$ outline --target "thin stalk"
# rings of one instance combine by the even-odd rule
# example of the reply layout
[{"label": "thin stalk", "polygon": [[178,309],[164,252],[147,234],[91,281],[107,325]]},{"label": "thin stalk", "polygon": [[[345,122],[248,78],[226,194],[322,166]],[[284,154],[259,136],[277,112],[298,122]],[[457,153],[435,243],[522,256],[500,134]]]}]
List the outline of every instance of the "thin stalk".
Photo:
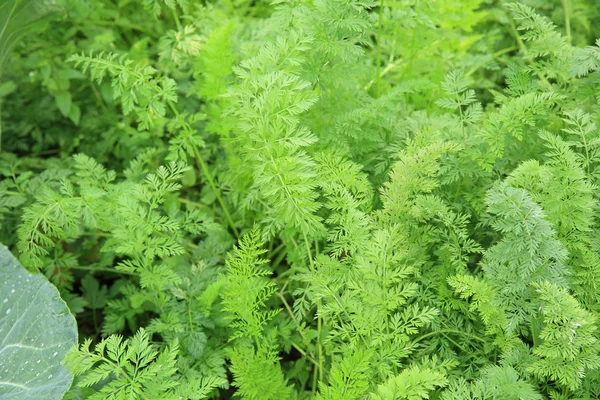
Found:
[{"label": "thin stalk", "polygon": [[305,357],[312,363],[316,366],[318,367],[317,361],[310,355],[306,353],[303,349],[294,343],[292,341],[291,345],[300,353]]},{"label": "thin stalk", "polygon": [[281,250],[285,248],[285,244],[283,243],[282,243],[275,248],[276,249],[271,249],[269,253],[269,257],[268,258],[272,260],[274,256],[280,252]]},{"label": "thin stalk", "polygon": [[531,319],[531,329],[532,337],[534,348],[538,346],[539,342],[537,338],[538,336],[537,330],[536,327],[536,320],[534,316],[532,314]]},{"label": "thin stalk", "polygon": [[537,68],[531,59],[528,58],[529,52],[523,41],[520,36],[514,23],[511,18],[510,22],[510,26],[511,32],[515,38],[517,42],[519,48],[522,52],[531,66],[532,66],[541,82],[546,86],[548,90],[552,91],[552,86],[550,82],[545,78]]},{"label": "thin stalk", "polygon": [[[496,52],[492,54],[492,56],[495,60],[499,58],[502,55],[508,53],[517,49],[518,48],[514,46],[510,46],[510,47],[499,50]],[[466,73],[465,72],[465,77],[468,77],[475,73],[483,64],[479,63],[481,64],[476,65]]]},{"label": "thin stalk", "polygon": [[[276,294],[282,301],[287,312],[292,320],[296,325],[300,334],[303,339],[307,339],[304,333],[301,329],[297,321],[289,304],[285,299],[284,295],[285,285],[281,291]],[[319,366],[319,364],[314,358],[311,354],[309,354],[303,349],[294,343],[291,345],[304,356],[308,358],[315,366],[317,369]]]},{"label": "thin stalk", "polygon": [[320,297],[317,301],[317,318],[318,344],[317,353],[318,351],[318,358],[319,366],[318,364],[319,376],[319,382],[323,382],[324,380],[323,354],[323,350],[321,342],[321,335],[323,322],[322,318],[320,314],[320,310],[322,307],[322,300]]},{"label": "thin stalk", "polygon": [[203,208],[206,207],[202,204],[191,200],[183,197],[180,197],[179,200],[180,201],[183,203],[188,204],[195,207],[199,208]]},{"label": "thin stalk", "polygon": [[[317,381],[322,382],[324,377],[323,360],[323,350],[321,341],[322,327],[323,323],[320,311],[322,307],[321,298],[317,299],[317,308],[316,312],[317,318],[317,350],[318,368],[315,368],[313,376],[313,392],[317,387]],[[308,238],[306,234],[307,233],[303,233],[306,249],[310,264],[314,266],[314,262],[312,258],[312,254]]]},{"label": "thin stalk", "polygon": [[95,20],[91,20],[85,19],[87,20],[76,21],[80,24],[85,23],[89,23],[94,25],[105,26],[114,26],[127,29],[134,30],[141,32],[151,37],[158,37],[157,32],[147,29],[139,25],[134,24],[118,20],[114,21]]},{"label": "thin stalk", "polygon": [[101,95],[96,87],[96,85],[94,81],[90,81],[90,86],[98,103],[103,110],[107,110],[108,109]]},{"label": "thin stalk", "polygon": [[[239,233],[234,223],[231,215],[228,208],[224,202],[219,190],[217,188],[212,175],[206,164],[201,156],[197,147],[193,142],[192,146],[195,157],[201,171],[206,177],[209,183],[214,192],[218,202],[221,206],[230,226],[232,229],[236,238],[239,239]],[[169,107],[176,117],[179,118],[180,116],[179,112],[171,101],[168,102]],[[185,126],[187,130],[191,130],[190,129],[186,122]]]},{"label": "thin stalk", "polygon": [[170,8],[172,15],[176,25],[178,31],[181,31],[181,25],[177,11],[175,8]]},{"label": "thin stalk", "polygon": [[99,267],[74,266],[71,266],[70,269],[79,270],[89,271],[96,272],[96,271],[103,272],[108,272],[127,275],[136,276],[138,275],[136,273],[121,271],[114,269]]},{"label": "thin stalk", "polygon": [[96,231],[94,232],[84,232],[80,234],[80,236],[84,236],[101,237],[109,237],[113,236],[109,233]]},{"label": "thin stalk", "polygon": [[194,154],[202,172],[206,177],[210,185],[216,196],[217,200],[221,206],[232,229],[236,238],[239,239],[239,233],[237,229],[230,213],[221,196],[219,191],[216,186],[213,178],[206,164],[202,158],[198,150],[197,146],[192,145]]},{"label": "thin stalk", "polygon": [[457,103],[458,103],[458,107],[460,118],[460,125],[461,135],[464,141],[466,139],[464,127],[465,123],[464,122],[464,115],[462,107],[464,105],[461,103],[461,99],[457,92],[455,95]]},{"label": "thin stalk", "polygon": [[378,26],[378,31],[376,43],[376,75],[375,79],[376,87],[376,97],[379,98],[381,93],[381,88],[380,84],[381,80],[381,48],[382,30],[383,10],[384,4],[384,0],[381,0],[379,5]]},{"label": "thin stalk", "polygon": [[570,0],[561,0],[562,5],[564,14],[565,22],[565,28],[567,40],[570,45],[571,43],[571,34],[570,13],[570,9],[571,7]]},{"label": "thin stalk", "polygon": [[[278,267],[285,257],[287,253],[284,251],[282,251],[274,261],[273,259],[272,268],[275,269]],[[288,273],[292,273],[292,269],[288,269],[281,274],[278,275],[278,277],[280,277],[285,276],[286,272],[291,271]]]},{"label": "thin stalk", "polygon": [[[391,57],[389,62],[379,75],[380,78],[382,78],[390,72],[397,68],[398,67],[403,63],[403,59],[398,59],[394,61]],[[371,79],[364,87],[363,90],[368,91],[375,82],[375,79]]]},{"label": "thin stalk", "polygon": [[442,337],[443,335],[446,339],[447,340],[455,346],[460,349],[465,353],[469,352],[468,351],[466,348],[455,341],[446,334],[442,333]]},{"label": "thin stalk", "polygon": [[313,372],[312,387],[312,392],[315,393],[316,393],[318,386],[318,365],[314,368]]},{"label": "thin stalk", "polygon": [[312,257],[312,253],[310,247],[310,246],[306,233],[303,232],[303,235],[306,249],[308,258],[311,265],[311,266],[315,264],[314,263]]},{"label": "thin stalk", "polygon": [[[127,372],[119,364],[105,357],[103,352],[101,355],[102,360],[113,367],[112,369],[117,371],[120,373],[116,376],[120,375],[126,378],[129,383],[131,387],[133,387],[137,386],[136,384]],[[144,400],[151,400],[147,395],[141,392],[140,391],[139,396]],[[137,367],[136,366],[136,372],[135,370],[134,375],[137,371]]]},{"label": "thin stalk", "polygon": [[419,337],[411,343],[415,344],[427,338],[438,334],[451,333],[457,334],[460,335],[479,341],[486,344],[486,340],[480,337],[470,334],[466,332],[457,330],[449,329],[445,329],[437,331],[431,332],[430,332]]},{"label": "thin stalk", "polygon": [[589,152],[589,149],[584,131],[583,126],[578,123],[577,126],[580,130],[581,132],[581,136],[583,143],[585,152],[586,162],[586,167],[585,167],[587,175],[591,177],[591,173],[590,169],[591,159]]}]

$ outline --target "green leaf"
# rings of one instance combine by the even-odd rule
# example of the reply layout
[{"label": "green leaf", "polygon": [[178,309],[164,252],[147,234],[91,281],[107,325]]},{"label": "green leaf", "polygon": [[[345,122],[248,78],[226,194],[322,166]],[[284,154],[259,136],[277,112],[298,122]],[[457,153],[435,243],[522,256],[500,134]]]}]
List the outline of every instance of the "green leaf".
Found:
[{"label": "green leaf", "polygon": [[72,103],[72,99],[70,93],[68,92],[60,92],[55,95],[55,97],[56,103],[60,111],[63,116],[68,116],[71,108]]},{"label": "green leaf", "polygon": [[78,127],[81,115],[81,111],[80,107],[76,104],[72,104],[69,111],[68,118]]},{"label": "green leaf", "polygon": [[58,10],[57,2],[46,1],[42,0],[3,0],[0,4],[0,67],[13,46],[20,41],[23,36],[33,32],[41,32],[46,26],[48,16],[53,12]]},{"label": "green leaf", "polygon": [[68,350],[77,343],[76,323],[65,303],[61,300],[58,290],[40,275],[31,275],[17,262],[5,246],[0,245],[0,374],[0,398],[4,400],[12,399],[45,400],[60,399],[70,386],[73,378],[61,362]]},{"label": "green leaf", "polygon": [[8,95],[13,92],[17,88],[16,84],[12,81],[7,81],[0,84],[0,98],[4,97]]},{"label": "green leaf", "polygon": [[193,186],[196,182],[196,174],[194,169],[190,169],[184,173],[182,180],[183,185],[189,187]]},{"label": "green leaf", "polygon": [[105,286],[100,287],[98,282],[92,275],[88,275],[81,281],[83,292],[83,297],[87,302],[89,308],[94,309],[102,309],[106,304],[108,300],[107,291],[107,287]]}]

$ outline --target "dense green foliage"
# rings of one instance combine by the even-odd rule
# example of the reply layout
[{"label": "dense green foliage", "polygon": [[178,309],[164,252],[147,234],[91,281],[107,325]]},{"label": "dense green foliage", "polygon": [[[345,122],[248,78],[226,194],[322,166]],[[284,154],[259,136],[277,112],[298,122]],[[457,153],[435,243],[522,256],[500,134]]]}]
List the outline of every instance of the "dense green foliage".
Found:
[{"label": "dense green foliage", "polygon": [[[81,341],[63,360],[76,379],[65,399],[374,399],[587,399],[600,397],[600,223],[598,214],[600,194],[600,38],[600,2],[593,0],[289,0],[65,0],[45,1],[5,0],[0,3],[0,145],[0,238],[28,270],[44,274],[58,289],[76,317]],[[32,26],[6,17],[10,6],[28,8]],[[13,27],[22,27],[23,39],[9,41]]]}]

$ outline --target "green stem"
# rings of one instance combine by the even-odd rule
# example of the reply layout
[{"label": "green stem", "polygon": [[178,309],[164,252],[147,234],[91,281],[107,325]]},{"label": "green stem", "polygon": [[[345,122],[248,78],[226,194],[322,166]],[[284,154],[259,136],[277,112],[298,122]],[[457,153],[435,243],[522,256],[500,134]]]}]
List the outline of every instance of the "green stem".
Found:
[{"label": "green stem", "polygon": [[291,344],[292,346],[312,363],[316,366],[318,366],[317,362],[313,357],[308,354],[300,347],[296,344],[292,342]]},{"label": "green stem", "polygon": [[413,345],[429,337],[440,334],[447,333],[452,333],[460,335],[485,343],[487,342],[486,340],[480,337],[470,334],[466,332],[457,330],[449,329],[445,329],[437,331],[431,332],[430,332],[419,337],[413,341]]},{"label": "green stem", "polygon": [[269,256],[268,259],[272,260],[274,256],[280,252],[281,250],[285,248],[285,244],[284,243],[280,243],[275,249],[273,249],[269,252]]},{"label": "green stem", "polygon": [[[392,58],[386,66],[381,72],[379,75],[380,78],[382,78],[389,73],[394,70],[398,67],[403,63],[403,59],[398,59],[394,61]],[[371,79],[365,86],[362,90],[368,91],[375,82],[375,79]]]},{"label": "green stem", "polygon": [[[239,239],[239,233],[234,223],[230,213],[220,194],[220,192],[216,186],[212,175],[206,164],[201,156],[197,147],[193,142],[192,146],[195,157],[201,171],[205,176],[214,192],[216,197],[224,212],[229,224],[234,232],[236,239]],[[180,114],[172,102],[168,101],[168,105],[171,110],[177,118],[180,118]],[[185,125],[185,130],[191,130],[186,122]]]},{"label": "green stem", "polygon": [[157,32],[147,29],[139,25],[121,21],[88,20],[77,21],[78,24],[89,23],[94,25],[105,26],[114,26],[127,29],[134,30],[141,32],[151,37],[158,37]]},{"label": "green stem", "polygon": [[[515,50],[518,48],[514,46],[510,46],[510,47],[502,49],[492,54],[493,60],[497,60],[500,56]],[[478,63],[466,73],[465,72],[465,77],[469,77],[477,71],[480,67],[484,65],[484,63]]]},{"label": "green stem", "polygon": [[111,237],[113,236],[109,233],[103,232],[96,231],[92,232],[84,232],[79,235],[81,236],[85,236],[102,237]]},{"label": "green stem", "polygon": [[[204,161],[201,157],[196,145],[192,143],[192,146],[196,160],[199,165],[200,169],[205,175],[215,193],[215,195],[222,208],[235,235],[235,237],[239,239],[239,233],[234,223],[230,213],[221,196],[219,191],[217,189],[212,176]],[[180,115],[177,109],[171,100],[167,100],[167,104],[177,119],[181,119]],[[97,63],[117,68],[124,71],[124,67],[104,60],[96,60]],[[185,130],[191,133],[191,129],[187,123],[188,122],[183,121]],[[140,79],[145,81],[145,77],[141,72],[134,75]],[[156,84],[152,84],[157,92],[163,90]]]},{"label": "green stem", "polygon": [[[273,259],[272,268],[275,270],[281,263],[287,254],[287,252],[286,251],[282,251],[277,257],[274,261]],[[292,270],[290,269],[289,268],[281,274],[277,276],[280,277],[287,275],[286,272],[292,273]]]},{"label": "green stem", "polygon": [[178,14],[176,9],[174,8],[170,8],[172,15],[176,25],[178,31],[181,31],[181,25],[180,23]]},{"label": "green stem", "polygon": [[202,158],[198,150],[197,146],[192,145],[195,156],[198,163],[202,172],[206,177],[210,185],[216,196],[217,200],[221,206],[230,226],[232,229],[236,238],[239,239],[239,233],[237,229],[230,213],[216,186],[213,178],[206,164]]},{"label": "green stem", "polygon": [[[297,321],[289,304],[285,299],[284,295],[285,285],[281,291],[276,294],[282,301],[287,312],[294,323],[295,323],[297,330],[303,339],[307,339],[305,335]],[[316,368],[319,367],[319,363],[309,354],[303,349],[299,346],[292,342],[292,346],[297,350],[305,357],[314,364]]]},{"label": "green stem", "polygon": [[[313,391],[317,390],[318,382],[324,381],[323,358],[323,350],[321,340],[322,328],[323,322],[320,311],[322,307],[322,303],[321,298],[317,298],[317,308],[316,312],[317,318],[317,351],[318,367],[314,369],[313,380]],[[305,232],[303,232],[304,241],[310,265],[314,267],[314,263],[311,250],[309,241],[307,236]]]},{"label": "green stem", "polygon": [[528,56],[529,52],[523,41],[520,36],[514,23],[512,19],[510,21],[510,27],[511,31],[517,42],[519,48],[522,52],[524,56],[533,69],[540,80],[549,91],[552,91],[552,86],[550,82],[545,78],[537,68],[535,64]]},{"label": "green stem", "polygon": [[468,353],[468,350],[463,346],[455,341],[450,337],[447,334],[441,333],[442,336],[451,343],[458,348],[462,350],[463,353]]},{"label": "green stem", "polygon": [[70,269],[97,272],[97,271],[102,272],[107,272],[136,276],[138,275],[136,273],[121,271],[114,269],[99,267],[74,266],[71,266]]},{"label": "green stem", "polygon": [[[137,386],[137,382],[134,382],[134,380],[120,364],[111,360],[107,358],[102,353],[101,357],[102,361],[106,362],[106,363],[111,365],[113,371],[118,371],[119,374],[113,372],[117,377],[120,375],[124,377],[129,383],[131,387]],[[139,396],[144,400],[152,400],[144,393],[139,391]]]},{"label": "green stem", "polygon": [[565,14],[565,27],[567,39],[568,43],[571,44],[571,39],[570,8],[570,1],[568,0],[561,0],[562,5],[564,14]]},{"label": "green stem", "polygon": [[456,101],[457,101],[460,118],[460,129],[462,138],[466,141],[465,130],[464,131],[465,120],[463,111],[462,107],[463,105],[461,101],[461,99],[458,93],[455,93]]},{"label": "green stem", "polygon": [[308,258],[311,265],[311,266],[314,265],[313,261],[312,254],[309,243],[308,238],[305,232],[303,232],[303,235]]},{"label": "green stem", "polygon": [[319,381],[322,382],[324,381],[323,353],[323,347],[322,349],[321,339],[323,320],[320,311],[322,307],[322,300],[320,297],[317,301],[317,330],[318,334],[317,338],[318,342],[318,347],[317,351],[318,355],[318,359]]},{"label": "green stem", "polygon": [[378,32],[376,42],[376,75],[375,79],[376,85],[376,97],[379,98],[381,93],[381,89],[380,85],[381,79],[381,48],[382,30],[383,8],[384,4],[384,0],[381,0],[379,5],[378,28]]},{"label": "green stem", "polygon": [[96,87],[96,83],[94,81],[90,81],[90,86],[98,103],[102,109],[106,111],[108,109],[101,95]]},{"label": "green stem", "polygon": [[534,316],[532,314],[531,319],[531,329],[533,344],[534,348],[538,346],[539,342],[538,339],[538,335],[536,327],[536,320]]},{"label": "green stem", "polygon": [[202,204],[191,200],[183,197],[180,197],[179,200],[180,201],[183,203],[188,204],[195,207],[199,208],[203,208],[206,206]]}]

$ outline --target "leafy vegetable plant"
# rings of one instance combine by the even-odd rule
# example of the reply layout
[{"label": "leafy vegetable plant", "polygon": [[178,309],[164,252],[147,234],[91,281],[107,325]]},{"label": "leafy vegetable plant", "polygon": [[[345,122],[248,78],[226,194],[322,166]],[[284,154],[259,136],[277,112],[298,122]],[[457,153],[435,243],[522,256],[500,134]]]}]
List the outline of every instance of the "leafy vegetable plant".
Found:
[{"label": "leafy vegetable plant", "polygon": [[60,362],[70,348],[77,343],[77,335],[76,322],[66,305],[60,298],[57,289],[42,277],[29,274],[14,258],[3,245],[0,249],[0,281],[2,285],[0,289],[0,346],[2,379],[0,383],[0,399],[16,399],[25,398],[32,399],[59,398],[70,388],[72,377],[66,367]]},{"label": "leafy vegetable plant", "polygon": [[[600,397],[600,226],[598,219],[600,148],[598,92],[600,83],[600,3],[594,0],[276,0],[176,0],[60,0],[35,2],[11,0],[0,5],[0,39],[2,127],[0,162],[0,238],[30,272],[46,275],[76,318],[80,341],[61,360],[74,378],[65,399],[445,399],[587,399]],[[24,292],[24,284],[9,276],[5,285]],[[36,35],[24,35],[49,23],[53,28]],[[53,307],[36,299],[36,311]],[[15,369],[15,380],[28,379]]]}]

